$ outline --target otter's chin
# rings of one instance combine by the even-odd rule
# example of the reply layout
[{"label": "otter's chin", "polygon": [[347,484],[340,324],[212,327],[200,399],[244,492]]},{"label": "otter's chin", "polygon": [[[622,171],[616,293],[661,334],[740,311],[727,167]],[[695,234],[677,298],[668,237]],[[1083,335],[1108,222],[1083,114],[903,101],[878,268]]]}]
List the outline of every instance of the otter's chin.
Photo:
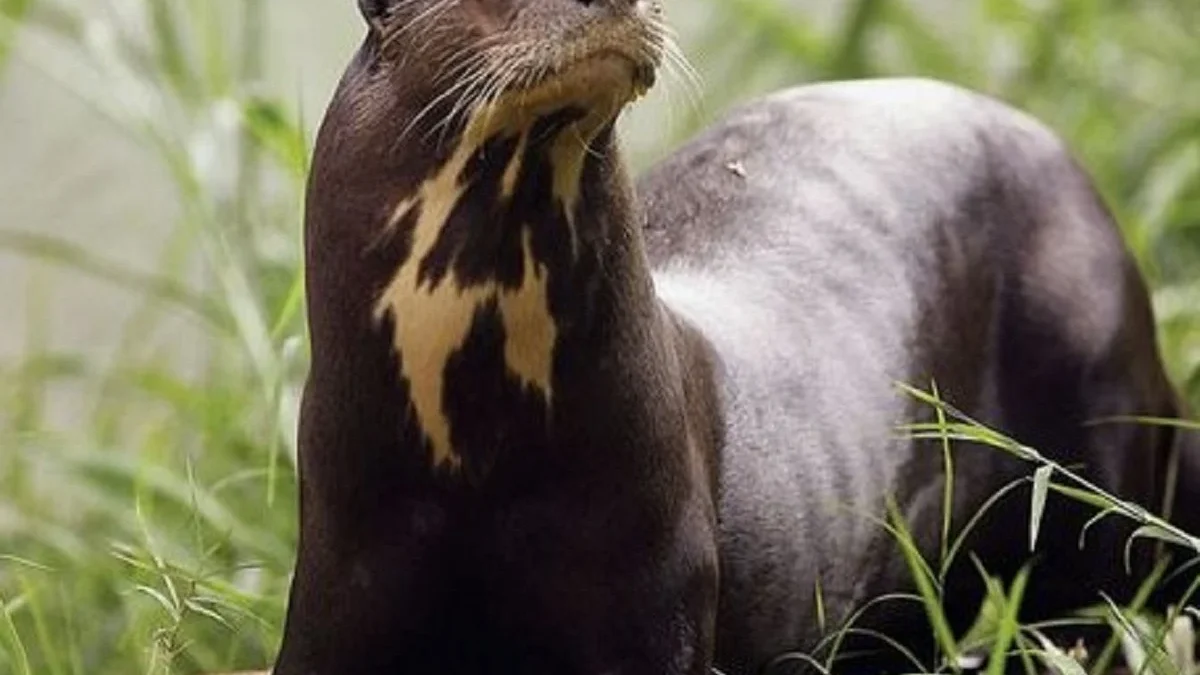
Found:
[{"label": "otter's chin", "polygon": [[622,54],[613,52],[595,55],[545,77],[534,85],[511,92],[514,103],[536,109],[546,106],[553,108],[572,106],[603,112],[615,113],[622,107],[646,94],[654,82],[656,69],[653,65],[635,61]]},{"label": "otter's chin", "polygon": [[656,77],[656,65],[636,60],[614,51],[597,54],[548,74],[531,85],[511,89],[498,97],[484,112],[483,118],[489,120],[488,126],[506,128],[512,131],[567,108],[583,111],[586,119],[598,126],[609,123],[617,117],[625,106],[644,96],[654,84]]}]

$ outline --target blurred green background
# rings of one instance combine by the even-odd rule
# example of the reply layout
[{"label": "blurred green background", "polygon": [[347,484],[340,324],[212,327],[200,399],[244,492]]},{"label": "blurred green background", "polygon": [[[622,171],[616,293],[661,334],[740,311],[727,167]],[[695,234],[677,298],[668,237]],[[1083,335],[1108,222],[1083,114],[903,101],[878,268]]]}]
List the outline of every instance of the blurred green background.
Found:
[{"label": "blurred green background", "polygon": [[[293,456],[296,401],[306,362],[299,256],[302,187],[310,140],[332,86],[362,33],[353,0],[0,0],[0,465],[0,673],[51,675],[197,672],[265,665],[277,643],[295,536]],[[666,80],[621,123],[631,159],[643,168],[730,106],[775,87],[819,79],[921,73],[982,89],[1032,111],[1064,135],[1097,180],[1154,290],[1164,353],[1174,380],[1200,405],[1200,0],[666,0],[684,47],[704,79],[700,91]]]}]

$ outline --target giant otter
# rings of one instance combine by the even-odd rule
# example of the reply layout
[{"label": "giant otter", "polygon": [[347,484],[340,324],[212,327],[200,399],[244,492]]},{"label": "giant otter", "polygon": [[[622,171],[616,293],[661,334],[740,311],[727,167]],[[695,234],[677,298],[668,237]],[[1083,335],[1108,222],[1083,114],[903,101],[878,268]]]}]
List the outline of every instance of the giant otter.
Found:
[{"label": "giant otter", "polygon": [[[897,432],[898,425],[930,414],[893,384],[934,382],[953,405],[1082,470],[1106,489],[1157,509],[1175,439],[1168,429],[1087,422],[1117,415],[1174,416],[1179,408],[1160,362],[1146,291],[1106,209],[1059,140],[1037,122],[990,99],[935,82],[903,80],[824,84],[781,92],[739,109],[649,172],[634,191],[612,129],[623,107],[651,86],[667,46],[659,5],[652,0],[359,0],[370,30],[337,89],[318,138],[309,189],[305,248],[313,361],[300,414],[301,539],[277,675],[701,675],[715,666],[730,675],[760,672],[781,652],[811,649],[827,627],[879,594],[908,589],[910,578],[890,536],[868,517],[893,496],[927,555],[935,558],[941,520],[941,451]],[[1043,525],[1027,612],[1040,617],[1093,601],[1101,588],[1123,599],[1137,582],[1121,568],[1123,524],[1112,518],[1092,529],[1084,552],[1075,546],[1088,510],[1056,499]],[[992,572],[1010,576],[1028,560],[1027,499],[1015,493],[985,518],[969,548]],[[953,523],[960,527],[985,499],[1029,470],[1000,452],[958,447]],[[948,612],[960,628],[979,604],[976,572],[964,559],[964,573],[951,576]],[[868,624],[917,645],[927,630],[901,608],[874,612]],[[1187,450],[1176,513],[1196,524],[1195,450]]]}]

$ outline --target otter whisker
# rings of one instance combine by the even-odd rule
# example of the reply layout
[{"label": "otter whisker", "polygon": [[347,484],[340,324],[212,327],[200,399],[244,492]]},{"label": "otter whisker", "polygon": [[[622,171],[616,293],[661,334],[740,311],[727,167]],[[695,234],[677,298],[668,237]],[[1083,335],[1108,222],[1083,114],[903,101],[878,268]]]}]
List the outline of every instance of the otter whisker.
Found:
[{"label": "otter whisker", "polygon": [[433,82],[440,84],[452,78],[468,78],[476,75],[474,71],[486,65],[487,55],[483,53],[473,53],[473,50],[464,48],[447,59],[448,65],[444,70],[433,75]]},{"label": "otter whisker", "polygon": [[[488,36],[463,47],[445,59],[448,65],[441,71],[433,76],[433,80],[438,83],[453,79],[458,80],[426,105],[406,126],[400,134],[401,140],[405,137],[439,106],[453,99],[457,98],[449,114],[425,135],[426,140],[434,132],[449,127],[463,110],[463,101],[473,98],[473,91],[482,83],[490,79],[492,64],[499,40],[499,36]],[[449,26],[442,26],[439,32],[449,30]]]},{"label": "otter whisker", "polygon": [[[456,4],[458,0],[438,0],[431,5],[421,11],[404,25],[399,27],[384,38],[381,48],[386,49],[406,35],[413,34],[425,23],[435,21],[445,15],[447,11]],[[415,52],[424,51],[424,47],[418,47]],[[430,44],[432,40],[427,40],[426,45]]]},{"label": "otter whisker", "polygon": [[702,78],[679,45],[677,33],[670,27],[659,20],[648,25],[648,28],[659,42],[664,59],[669,62],[673,62],[680,70],[682,75],[687,79],[689,85],[698,91],[703,90],[703,83]]},{"label": "otter whisker", "polygon": [[445,131],[462,117],[473,107],[469,102],[477,98],[479,90],[489,82],[492,76],[489,67],[480,67],[464,78],[446,93],[455,97],[449,112],[438,122],[429,129],[426,135],[427,138],[435,132],[442,131],[441,139],[444,140]]},{"label": "otter whisker", "polygon": [[[428,103],[405,127],[400,134],[400,138],[404,138],[429,114],[441,104],[464,92],[468,92],[476,85],[477,81],[484,79],[488,76],[486,54],[480,53],[466,58],[456,69],[467,73],[460,80]],[[455,116],[453,112],[447,116],[448,120]],[[443,120],[439,125],[447,121]]]},{"label": "otter whisker", "polygon": [[466,85],[461,88],[460,95],[454,104],[447,119],[453,119],[471,107],[472,103],[479,95],[480,90],[495,78],[495,65],[497,61],[496,48],[484,49],[479,54],[479,67],[459,84]]},{"label": "otter whisker", "polygon": [[481,97],[470,105],[469,111],[484,110],[484,125],[486,126],[490,123],[491,117],[496,111],[496,103],[512,86],[520,74],[520,67],[506,63],[512,59],[505,59],[506,68],[493,74],[492,82],[481,91]]},{"label": "otter whisker", "polygon": [[703,78],[680,48],[674,42],[670,42],[665,45],[664,53],[665,57],[679,69],[689,84],[696,93],[703,89]]},{"label": "otter whisker", "polygon": [[677,83],[682,90],[688,104],[693,110],[699,110],[701,101],[701,96],[703,89],[702,78],[678,46],[677,42],[668,34],[664,33],[661,52],[664,70],[668,77],[669,84]]},{"label": "otter whisker", "polygon": [[687,76],[687,72],[675,58],[668,58],[665,62],[664,72],[667,75],[664,90],[668,92],[681,91],[686,105],[693,113],[701,109],[701,94],[702,90],[693,78]]},{"label": "otter whisker", "polygon": [[578,127],[572,125],[571,129],[574,139],[578,141],[580,147],[586,155],[594,159],[601,160],[604,158],[602,154],[594,148],[591,145],[582,135]]},{"label": "otter whisker", "polygon": [[[466,117],[489,105],[511,85],[513,67],[508,62],[512,60],[503,58],[508,51],[505,45],[484,49],[485,64],[466,82],[467,86],[460,89],[461,94],[449,113],[440,123],[430,130],[430,134],[440,130],[439,143],[444,142],[446,134],[454,122]],[[504,70],[495,70],[496,63],[506,66]]]}]

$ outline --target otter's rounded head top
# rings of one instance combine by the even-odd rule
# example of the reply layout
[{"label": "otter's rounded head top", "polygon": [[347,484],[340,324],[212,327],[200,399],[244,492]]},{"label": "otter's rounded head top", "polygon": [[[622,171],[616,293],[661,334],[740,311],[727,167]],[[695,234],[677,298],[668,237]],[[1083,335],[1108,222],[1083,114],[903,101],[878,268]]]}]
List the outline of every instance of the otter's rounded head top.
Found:
[{"label": "otter's rounded head top", "polygon": [[641,96],[653,85],[662,57],[667,33],[659,0],[358,0],[377,47],[380,70],[393,81],[399,106],[415,112],[410,126],[430,128],[464,122],[486,111],[490,126],[522,126],[539,117],[570,106],[611,121],[627,103]]}]

